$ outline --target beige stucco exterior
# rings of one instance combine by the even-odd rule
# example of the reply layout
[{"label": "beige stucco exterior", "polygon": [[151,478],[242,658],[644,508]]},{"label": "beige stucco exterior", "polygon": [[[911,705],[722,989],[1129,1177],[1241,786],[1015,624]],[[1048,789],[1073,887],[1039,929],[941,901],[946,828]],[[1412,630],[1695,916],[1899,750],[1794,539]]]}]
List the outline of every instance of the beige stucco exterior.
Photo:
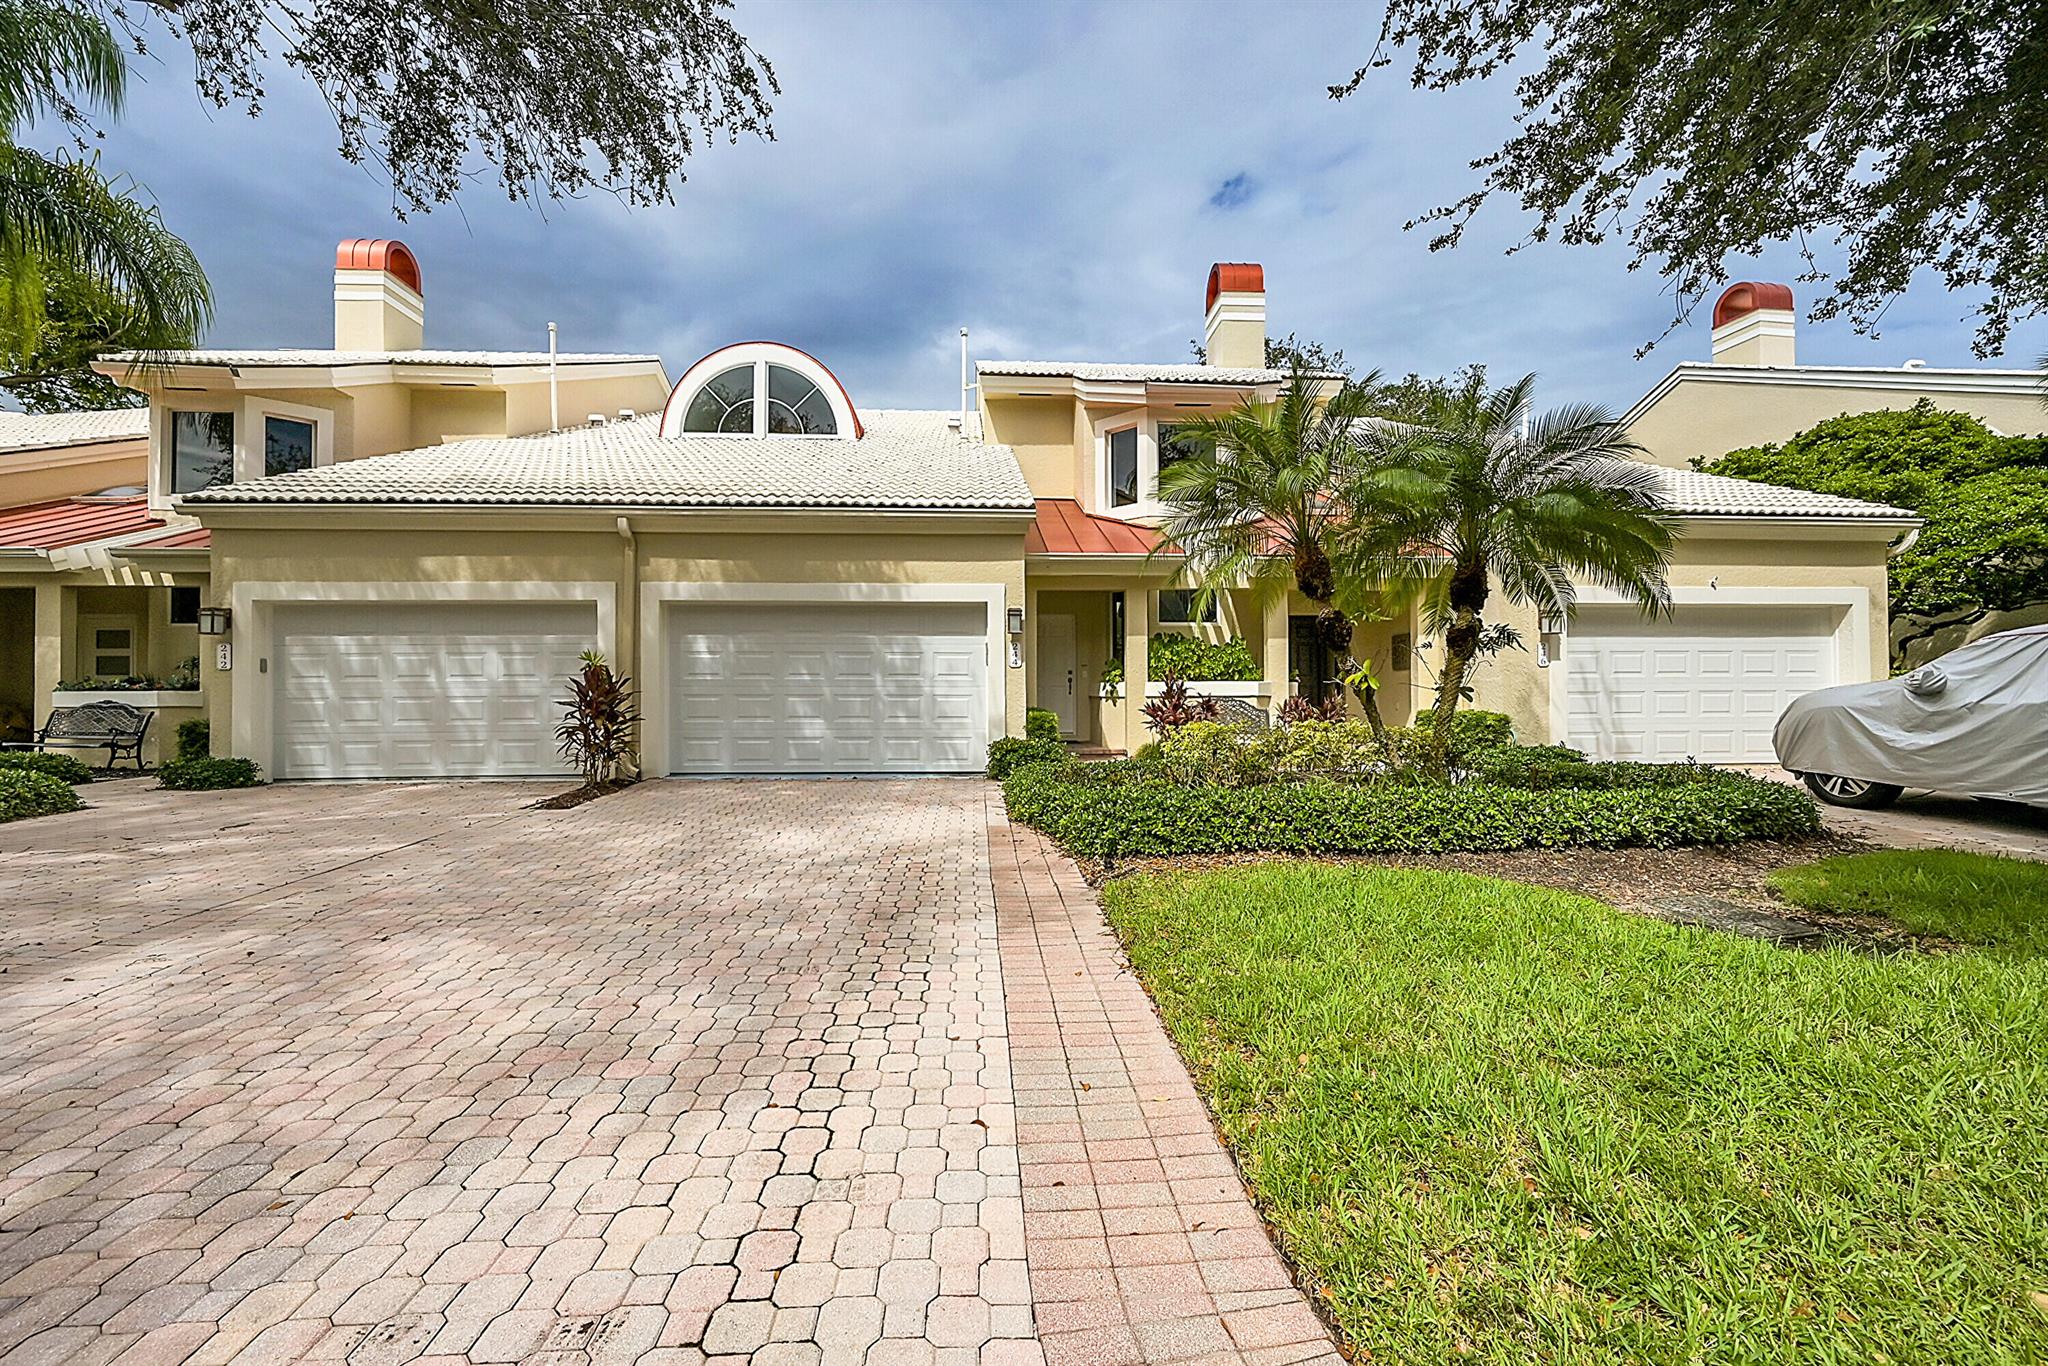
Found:
[{"label": "beige stucco exterior", "polygon": [[[238,643],[231,677],[204,661],[216,752],[240,754],[268,764],[271,745],[263,680],[272,612],[287,602],[590,601],[598,606],[593,644],[655,697],[663,690],[664,632],[680,590],[743,602],[772,589],[772,601],[867,601],[848,588],[860,584],[876,599],[898,591],[918,601],[987,601],[991,644],[988,675],[1001,694],[989,710],[998,733],[1021,733],[1025,696],[1024,669],[1010,667],[1001,637],[1007,608],[1024,606],[1023,516],[910,516],[829,514],[629,515],[622,530],[614,513],[215,509],[207,515],[214,528],[214,595],[234,607]],[[645,762],[651,772],[667,772],[665,706],[646,705]]]},{"label": "beige stucco exterior", "polygon": [[2034,372],[1961,372],[1832,370],[1822,367],[1763,369],[1755,367],[1686,365],[1678,368],[1628,414],[1627,430],[1656,464],[1682,469],[1697,460],[1709,463],[1733,450],[1786,440],[1824,420],[1847,414],[1911,407],[1925,399],[1941,409],[1970,414],[1997,431],[2014,436],[2048,431],[2048,393]]},{"label": "beige stucco exterior", "polygon": [[19,506],[83,495],[123,486],[144,487],[148,469],[148,439],[139,437],[125,440],[83,443],[50,449],[17,451],[0,454],[0,507]]}]

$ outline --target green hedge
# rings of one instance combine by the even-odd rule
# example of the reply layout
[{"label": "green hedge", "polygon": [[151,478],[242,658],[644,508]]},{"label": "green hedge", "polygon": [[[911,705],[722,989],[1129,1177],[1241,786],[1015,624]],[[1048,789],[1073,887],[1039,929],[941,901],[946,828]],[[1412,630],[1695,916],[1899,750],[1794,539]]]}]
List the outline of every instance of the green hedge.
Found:
[{"label": "green hedge", "polygon": [[77,785],[91,782],[95,774],[90,766],[74,756],[65,753],[33,751],[0,751],[0,772],[31,772],[53,777],[69,785]]},{"label": "green hedge", "polygon": [[1244,787],[1184,787],[1161,781],[1144,765],[1127,762],[1091,765],[1035,765],[1014,771],[1003,786],[1010,817],[1044,832],[1073,854],[1109,857],[1250,851],[1348,853],[1502,850],[1529,847],[1662,847],[1813,834],[1819,830],[1818,808],[1804,792],[1784,784],[1698,767],[1634,765],[1610,787],[1537,791],[1482,782],[1449,786],[1311,781]]},{"label": "green hedge", "polygon": [[1001,780],[1026,764],[1064,763],[1069,756],[1065,745],[1056,739],[1023,739],[1004,737],[990,743],[988,755],[987,776]]},{"label": "green hedge", "polygon": [[192,718],[180,723],[176,730],[176,760],[204,759],[210,756],[210,724],[208,718]]},{"label": "green hedge", "polygon": [[1033,707],[1026,710],[1025,739],[1058,742],[1061,738],[1058,714],[1049,709]]},{"label": "green hedge", "polygon": [[1258,681],[1261,677],[1260,666],[1245,641],[1237,636],[1216,644],[1188,634],[1163,632],[1150,636],[1147,657],[1149,677],[1156,682],[1170,673],[1185,682],[1210,681]]},{"label": "green hedge", "polygon": [[260,767],[253,761],[243,758],[193,758],[175,760],[162,764],[157,771],[160,787],[179,790],[212,790],[249,787],[261,784]]},{"label": "green hedge", "polygon": [[69,783],[45,773],[11,768],[0,771],[0,823],[37,816],[78,810],[82,805]]}]

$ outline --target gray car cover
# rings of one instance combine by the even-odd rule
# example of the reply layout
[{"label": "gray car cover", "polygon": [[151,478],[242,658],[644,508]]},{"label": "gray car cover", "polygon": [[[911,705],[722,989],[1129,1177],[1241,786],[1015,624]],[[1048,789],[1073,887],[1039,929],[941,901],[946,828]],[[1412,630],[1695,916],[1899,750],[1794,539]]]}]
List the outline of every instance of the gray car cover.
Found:
[{"label": "gray car cover", "polygon": [[1969,644],[1902,678],[1822,689],[1793,701],[1778,721],[1773,739],[1780,762],[1791,770],[2048,805],[2048,625],[2005,632]]}]

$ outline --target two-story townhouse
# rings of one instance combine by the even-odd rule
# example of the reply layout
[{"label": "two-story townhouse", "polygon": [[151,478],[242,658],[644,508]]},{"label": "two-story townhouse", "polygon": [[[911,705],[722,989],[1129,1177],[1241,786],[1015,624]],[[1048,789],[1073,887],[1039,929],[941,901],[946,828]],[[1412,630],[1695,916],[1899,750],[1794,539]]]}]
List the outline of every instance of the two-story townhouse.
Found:
[{"label": "two-story townhouse", "polygon": [[[470,433],[437,417],[371,418],[341,382],[362,365],[439,399],[449,358],[427,355],[198,353],[132,379],[150,392],[167,508],[209,537],[207,598],[228,632],[200,653],[215,750],[255,758],[280,778],[515,775],[554,771],[555,705],[579,651],[595,647],[635,679],[643,700],[642,767],[651,774],[973,772],[991,738],[1021,732],[1026,706],[1046,706],[1076,744],[1116,752],[1142,744],[1154,636],[1186,634],[1235,643],[1241,678],[1201,685],[1245,712],[1268,717],[1292,691],[1328,689],[1332,662],[1317,657],[1305,602],[1229,590],[1204,621],[1173,557],[1154,553],[1158,468],[1178,456],[1175,422],[1276,396],[1287,375],[1263,367],[1266,293],[1258,266],[1225,263],[1209,272],[1206,365],[982,361],[975,400],[955,412],[862,409],[824,361],[772,341],[719,347],[627,417],[588,401],[558,408],[602,417],[521,434]],[[1525,738],[1571,740],[1603,753],[1766,760],[1770,722],[1796,692],[1883,669],[1885,547],[1913,523],[1895,510],[1674,470],[1666,493],[1683,522],[1673,617],[1652,624],[1592,593],[1571,622],[1519,622],[1531,644],[1481,673],[1478,700],[1514,714]],[[1358,642],[1379,666],[1396,719],[1427,693],[1429,648],[1412,619],[1369,623]],[[408,303],[407,253],[391,244],[350,290]],[[271,420],[313,422],[309,459],[269,460]],[[414,446],[381,455],[356,443],[372,429]],[[493,373],[522,371],[545,358],[498,358]],[[177,414],[228,414],[228,434]],[[179,486],[211,453],[215,479]]]}]

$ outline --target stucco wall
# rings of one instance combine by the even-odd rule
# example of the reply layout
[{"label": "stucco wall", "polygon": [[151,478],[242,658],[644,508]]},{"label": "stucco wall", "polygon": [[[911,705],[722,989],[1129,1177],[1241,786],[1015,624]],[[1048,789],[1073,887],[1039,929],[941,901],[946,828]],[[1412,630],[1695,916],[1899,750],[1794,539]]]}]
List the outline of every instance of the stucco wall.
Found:
[{"label": "stucco wall", "polygon": [[1071,398],[1002,398],[991,398],[984,403],[985,435],[992,442],[1011,446],[1034,494],[1040,497],[1078,499],[1075,412],[1078,406]]},{"label": "stucco wall", "polygon": [[[1737,535],[1725,527],[1705,526],[1680,537],[1667,575],[1674,590],[1693,590],[1707,604],[1716,592],[1845,590],[1867,604],[1860,629],[1865,648],[1861,662],[1844,660],[1842,683],[1887,677],[1887,541],[1876,534],[1789,527],[1768,535]],[[1528,649],[1508,652],[1482,668],[1475,686],[1475,706],[1508,713],[1524,743],[1556,741],[1552,688],[1562,688],[1562,663],[1539,667],[1536,613],[1495,596],[1487,620],[1508,620],[1521,631]]]},{"label": "stucco wall", "polygon": [[1828,386],[1791,382],[1723,381],[1687,376],[1629,426],[1629,435],[1647,448],[1654,463],[1682,469],[1696,456],[1710,462],[1733,450],[1769,443],[1780,443],[1826,419],[1849,413],[1908,409],[1924,397],[1940,409],[1967,413],[2005,434],[2031,434],[2048,430],[2048,410],[2034,396]]},{"label": "stucco wall", "polygon": [[49,450],[0,453],[0,507],[12,507],[88,494],[119,486],[146,486],[148,470],[148,438],[140,437],[130,440],[92,443]]},{"label": "stucco wall", "polygon": [[[214,530],[214,593],[218,602],[232,602],[237,586],[260,583],[418,585],[476,583],[538,585],[569,583],[609,585],[617,607],[615,639],[600,644],[624,672],[645,677],[636,607],[640,587],[651,584],[1000,584],[1005,607],[1023,604],[1022,531],[947,533],[909,531],[805,533],[731,529],[679,530],[637,528],[631,577],[616,525],[595,521],[586,529],[555,530],[511,520],[495,526],[482,519],[460,517],[367,528],[309,521],[290,527],[221,526]],[[266,611],[236,618],[236,669],[262,670],[268,625]],[[202,661],[213,706],[216,752],[232,752],[226,737],[235,733],[231,681],[215,675],[211,656]],[[999,654],[990,663],[1003,674],[1003,728],[1021,734],[1025,677]]]},{"label": "stucco wall", "polygon": [[[669,394],[668,382],[659,373],[604,379],[575,378],[573,366],[559,372],[559,420],[564,428],[584,425],[590,413],[600,413],[613,420],[621,409],[631,409],[637,414],[660,414]],[[506,389],[506,433],[512,436],[549,430],[549,391],[543,374],[539,381]]]}]

